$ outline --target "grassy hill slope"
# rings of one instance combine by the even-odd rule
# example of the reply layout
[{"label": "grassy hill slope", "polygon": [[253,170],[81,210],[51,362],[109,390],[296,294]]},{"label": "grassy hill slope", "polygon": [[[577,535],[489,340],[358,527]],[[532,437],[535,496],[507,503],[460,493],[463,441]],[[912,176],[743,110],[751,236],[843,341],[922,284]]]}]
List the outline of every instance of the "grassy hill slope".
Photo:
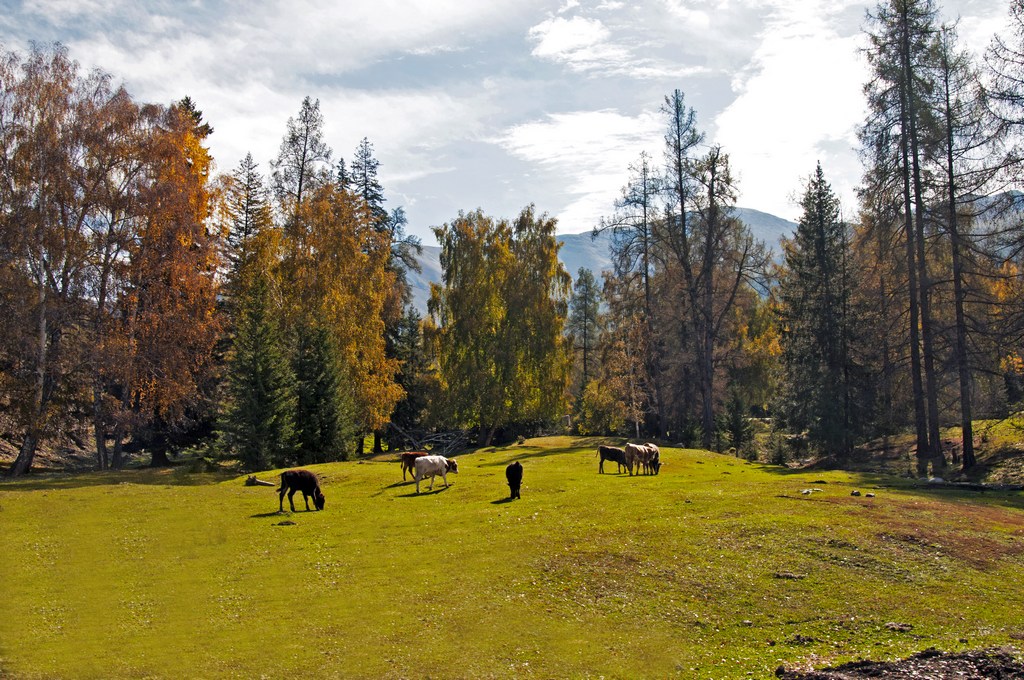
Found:
[{"label": "grassy hill slope", "polygon": [[[947,650],[1009,644],[1024,637],[1018,597],[1024,583],[1024,495],[917,489],[898,479],[841,472],[793,472],[699,451],[663,449],[664,469],[658,477],[598,474],[593,441],[554,438],[461,456],[453,486],[417,496],[394,462],[350,462],[317,466],[327,499],[326,511],[277,514],[275,490],[174,471],[143,471],[40,478],[0,485],[0,570],[6,582],[0,604],[0,677],[376,677],[770,677],[775,667],[819,665],[862,657],[893,658],[932,646]],[[525,468],[523,499],[508,503],[502,468],[516,458]],[[877,494],[852,498],[851,489]]]}]

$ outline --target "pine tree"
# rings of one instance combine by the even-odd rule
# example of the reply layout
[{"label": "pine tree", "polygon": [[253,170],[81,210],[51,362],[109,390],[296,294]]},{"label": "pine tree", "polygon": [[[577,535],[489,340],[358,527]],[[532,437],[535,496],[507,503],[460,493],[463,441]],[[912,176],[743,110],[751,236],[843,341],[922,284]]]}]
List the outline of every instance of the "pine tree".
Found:
[{"label": "pine tree", "polygon": [[574,350],[579,353],[581,364],[581,373],[579,383],[579,390],[581,394],[594,374],[593,365],[599,333],[599,321],[598,317],[601,300],[601,292],[592,272],[588,268],[581,267],[578,272],[573,295],[569,303],[569,315],[566,330],[573,337]]},{"label": "pine tree", "polygon": [[[425,351],[421,329],[421,315],[412,307],[408,307],[400,319],[388,333],[389,354],[401,362],[401,367],[396,377],[396,381],[405,392],[404,398],[397,403],[391,417],[391,423],[398,431],[400,440],[404,440],[406,436],[412,437],[414,432],[421,427],[427,407],[429,372],[428,358]],[[409,443],[416,446],[414,442]]]},{"label": "pine tree", "polygon": [[229,185],[227,199],[227,213],[230,220],[227,238],[229,251],[228,258],[233,270],[238,270],[245,258],[250,239],[266,229],[272,226],[271,210],[263,178],[251,153],[247,153],[232,174],[232,180]]},{"label": "pine tree", "polygon": [[269,282],[263,276],[253,282],[240,302],[234,344],[229,356],[226,383],[227,402],[220,422],[220,434],[223,445],[240,458],[244,467],[250,470],[259,470],[289,465],[295,462],[296,446],[295,429],[296,407],[295,378],[289,362],[287,349],[277,320],[279,315],[272,307]]},{"label": "pine tree", "polygon": [[373,155],[373,145],[365,136],[358,145],[349,168],[349,179],[352,188],[364,201],[370,215],[370,222],[380,229],[386,228],[388,213],[384,206],[385,200],[382,186],[377,176],[380,163]]},{"label": "pine tree", "polygon": [[337,351],[327,330],[320,325],[299,329],[294,365],[296,380],[297,406],[296,417],[297,461],[301,465],[347,459],[344,442],[350,438],[354,430],[352,405],[341,390],[342,380],[341,368]]},{"label": "pine tree", "polygon": [[849,308],[850,291],[846,273],[845,254],[847,239],[845,226],[840,219],[840,205],[819,164],[808,183],[801,201],[802,214],[792,240],[785,243],[783,273],[778,287],[786,393],[783,407],[787,422],[796,430],[807,429],[811,438],[829,452],[846,452],[851,448],[848,375],[850,322],[845,313]]},{"label": "pine tree", "polygon": [[335,183],[338,189],[344,191],[352,190],[352,180],[350,172],[343,157],[339,157],[335,167]]}]

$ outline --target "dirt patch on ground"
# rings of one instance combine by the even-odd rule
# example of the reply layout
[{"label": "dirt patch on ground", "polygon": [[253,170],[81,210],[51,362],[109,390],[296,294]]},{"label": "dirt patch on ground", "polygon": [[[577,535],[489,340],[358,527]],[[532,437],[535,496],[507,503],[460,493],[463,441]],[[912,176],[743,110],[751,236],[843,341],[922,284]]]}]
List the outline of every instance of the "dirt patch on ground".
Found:
[{"label": "dirt patch on ground", "polygon": [[853,680],[867,678],[885,678],[890,680],[919,679],[925,678],[934,679],[957,678],[976,680],[998,679],[1005,680],[1024,680],[1024,664],[1015,657],[1012,650],[980,650],[958,653],[944,653],[934,649],[929,649],[902,660],[887,662],[861,661],[844,664],[836,667],[810,671],[788,671],[781,667],[775,671],[776,676],[785,680]]}]

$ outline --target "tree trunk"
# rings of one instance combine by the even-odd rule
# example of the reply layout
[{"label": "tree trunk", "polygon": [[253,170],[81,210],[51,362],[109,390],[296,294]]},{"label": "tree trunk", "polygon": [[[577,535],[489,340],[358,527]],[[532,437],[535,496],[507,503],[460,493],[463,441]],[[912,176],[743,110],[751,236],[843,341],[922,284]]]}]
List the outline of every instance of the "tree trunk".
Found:
[{"label": "tree trunk", "polygon": [[36,353],[35,381],[33,392],[33,401],[30,419],[17,457],[7,473],[11,478],[26,474],[31,468],[38,444],[41,438],[42,426],[48,402],[46,371],[48,354],[47,297],[44,283],[37,283]]},{"label": "tree trunk", "polygon": [[98,383],[94,382],[93,393],[93,424],[96,443],[97,467],[100,471],[108,468],[110,464],[106,442],[106,428],[104,424],[102,401],[102,394]]},{"label": "tree trunk", "polygon": [[123,450],[123,442],[125,433],[123,425],[117,424],[114,429],[113,436],[114,441],[112,449],[110,464],[111,468],[118,470],[122,468],[124,463]]},{"label": "tree trunk", "polygon": [[7,477],[17,477],[28,473],[31,468],[38,443],[40,438],[37,432],[31,431],[25,435],[17,457],[12,465],[7,472]]},{"label": "tree trunk", "polygon": [[949,182],[948,200],[949,222],[953,276],[956,333],[955,356],[958,372],[962,436],[962,468],[965,472],[976,464],[973,442],[973,434],[970,367],[968,362],[966,328],[964,308],[965,293],[963,283],[962,245],[960,239],[957,210],[955,166],[953,148],[954,143],[948,55],[945,51],[943,54],[947,143],[947,171]]},{"label": "tree trunk", "polygon": [[[910,153],[907,133],[901,135],[901,169],[903,186],[905,251],[908,279],[910,366],[915,419],[917,471],[920,475],[926,474],[929,460],[928,432],[921,372],[917,278],[916,254],[912,208],[911,189]],[[901,94],[901,128],[905,131],[909,130],[908,119],[907,93],[904,85]]]},{"label": "tree trunk", "polygon": [[[916,229],[916,262],[919,279],[917,288],[924,359],[923,363],[927,404],[927,412],[917,413],[917,396],[915,392],[915,414],[924,421],[925,434],[918,433],[918,472],[925,473],[928,460],[932,461],[933,469],[941,470],[944,466],[939,438],[937,394],[930,308],[930,282],[928,277],[924,239],[924,202],[919,157],[919,145],[914,87],[914,72],[911,59],[908,8],[905,2],[901,7],[902,32],[901,51],[902,60],[904,111],[901,134],[904,156],[910,162],[904,166],[905,177],[908,173],[913,183],[914,226],[911,224],[909,203],[906,210],[908,229]],[[909,201],[909,182],[905,183],[905,198]]]},{"label": "tree trunk", "polygon": [[170,467],[172,464],[168,456],[168,443],[166,435],[162,433],[158,433],[151,445],[152,446],[150,467]]},{"label": "tree trunk", "polygon": [[493,425],[486,429],[486,437],[483,443],[483,447],[490,447],[497,429],[497,425]]}]

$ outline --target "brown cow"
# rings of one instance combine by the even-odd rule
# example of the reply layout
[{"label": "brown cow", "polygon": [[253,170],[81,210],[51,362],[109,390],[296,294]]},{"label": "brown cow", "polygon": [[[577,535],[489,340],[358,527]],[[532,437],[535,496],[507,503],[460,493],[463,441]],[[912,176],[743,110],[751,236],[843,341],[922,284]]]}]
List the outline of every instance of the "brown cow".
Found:
[{"label": "brown cow", "polygon": [[627,465],[630,469],[631,476],[634,468],[639,476],[642,468],[648,474],[650,470],[650,462],[654,452],[647,445],[630,443],[625,445],[625,453]]},{"label": "brown cow", "polygon": [[660,471],[661,464],[660,457],[660,450],[654,443],[646,443],[646,446],[650,453],[648,464],[648,470],[656,476]]},{"label": "brown cow", "polygon": [[400,459],[403,477],[403,481],[406,481],[406,470],[415,477],[415,460],[420,457],[428,455],[426,452],[406,452],[400,454]]}]

